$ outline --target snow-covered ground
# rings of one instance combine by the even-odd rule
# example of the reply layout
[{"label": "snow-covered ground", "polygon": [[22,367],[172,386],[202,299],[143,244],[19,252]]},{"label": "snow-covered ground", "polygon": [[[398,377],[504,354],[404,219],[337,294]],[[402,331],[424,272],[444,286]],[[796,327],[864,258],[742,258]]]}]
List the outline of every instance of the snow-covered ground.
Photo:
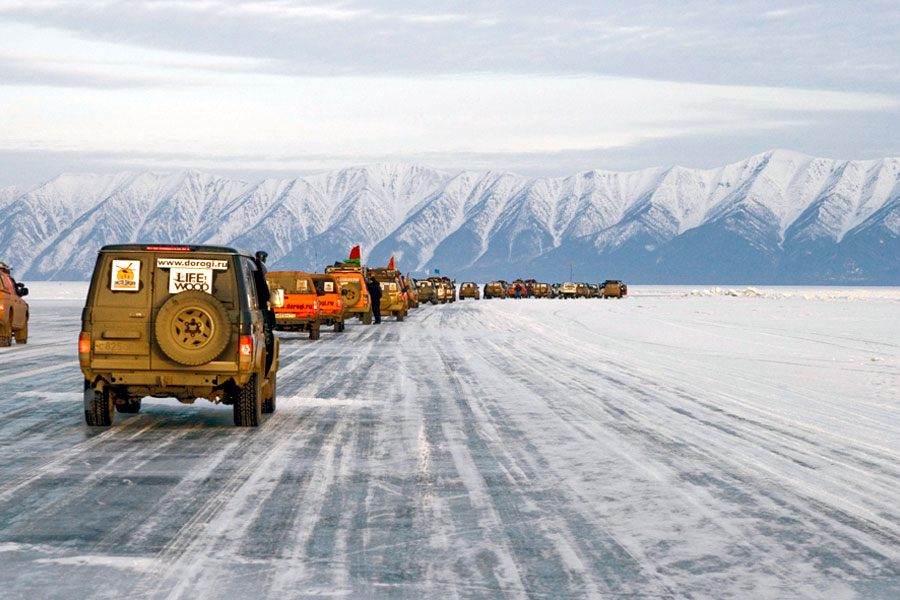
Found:
[{"label": "snow-covered ground", "polygon": [[147,399],[140,415],[120,416],[109,430],[84,426],[75,349],[85,284],[33,283],[29,344],[0,350],[0,595],[4,598],[505,598],[898,598],[900,589],[900,289],[631,287],[631,297],[620,300],[471,300],[413,311],[405,322],[363,326],[355,322],[342,334],[324,333],[318,342],[297,334],[283,336],[278,410],[257,429],[234,428],[229,407]]}]

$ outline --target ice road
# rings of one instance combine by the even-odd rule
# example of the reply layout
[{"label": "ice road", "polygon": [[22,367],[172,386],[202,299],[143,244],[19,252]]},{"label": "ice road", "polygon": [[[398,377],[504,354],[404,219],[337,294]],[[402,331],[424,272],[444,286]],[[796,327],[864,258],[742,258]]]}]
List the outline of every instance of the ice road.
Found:
[{"label": "ice road", "polygon": [[778,290],[738,293],[633,286],[630,298],[619,300],[470,300],[412,311],[405,323],[357,324],[312,342],[303,335],[283,335],[278,408],[258,429],[234,428],[230,407],[147,398],[139,415],[118,415],[111,429],[84,425],[76,347],[84,285],[34,284],[29,344],[0,350],[0,596],[4,598],[230,599],[235,598],[814,598],[898,598],[900,589],[900,290]]}]

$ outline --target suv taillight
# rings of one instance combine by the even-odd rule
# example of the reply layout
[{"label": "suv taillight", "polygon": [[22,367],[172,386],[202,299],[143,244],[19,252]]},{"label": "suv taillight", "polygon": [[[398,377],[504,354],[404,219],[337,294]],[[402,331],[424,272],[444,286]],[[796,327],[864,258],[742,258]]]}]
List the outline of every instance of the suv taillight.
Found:
[{"label": "suv taillight", "polygon": [[78,350],[79,354],[86,354],[90,353],[90,346],[91,346],[89,333],[85,332],[80,332],[78,342]]},{"label": "suv taillight", "polygon": [[252,336],[248,335],[240,335],[239,353],[240,357],[248,359],[252,357],[253,345],[253,341]]},{"label": "suv taillight", "polygon": [[86,332],[79,332],[78,345],[79,365],[86,367],[90,365],[90,353],[91,347],[90,334]]}]

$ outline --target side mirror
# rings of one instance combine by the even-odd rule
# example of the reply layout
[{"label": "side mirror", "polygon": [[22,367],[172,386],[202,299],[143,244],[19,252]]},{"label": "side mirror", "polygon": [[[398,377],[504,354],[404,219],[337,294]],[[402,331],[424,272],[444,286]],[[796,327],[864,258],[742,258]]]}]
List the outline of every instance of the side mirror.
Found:
[{"label": "side mirror", "polygon": [[272,290],[270,298],[270,302],[273,308],[280,308],[284,306],[284,290],[279,288]]},{"label": "side mirror", "polygon": [[17,294],[21,297],[27,296],[29,292],[28,288],[23,285],[25,284],[20,283],[16,283],[16,288]]}]

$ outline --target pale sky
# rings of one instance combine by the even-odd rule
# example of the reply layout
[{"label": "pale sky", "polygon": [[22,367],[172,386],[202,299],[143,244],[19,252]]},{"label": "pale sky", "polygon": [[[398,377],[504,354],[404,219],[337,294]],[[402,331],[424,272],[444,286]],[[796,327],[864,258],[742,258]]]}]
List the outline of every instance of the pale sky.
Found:
[{"label": "pale sky", "polygon": [[195,169],[249,180],[295,176],[373,162],[414,162],[446,170],[507,170],[526,175],[566,175],[590,169],[629,170],[659,166],[718,167],[776,147],[838,159],[869,159],[900,155],[900,1],[769,2],[744,1],[496,2],[217,0],[0,0],[0,185],[41,183],[62,172]]}]

